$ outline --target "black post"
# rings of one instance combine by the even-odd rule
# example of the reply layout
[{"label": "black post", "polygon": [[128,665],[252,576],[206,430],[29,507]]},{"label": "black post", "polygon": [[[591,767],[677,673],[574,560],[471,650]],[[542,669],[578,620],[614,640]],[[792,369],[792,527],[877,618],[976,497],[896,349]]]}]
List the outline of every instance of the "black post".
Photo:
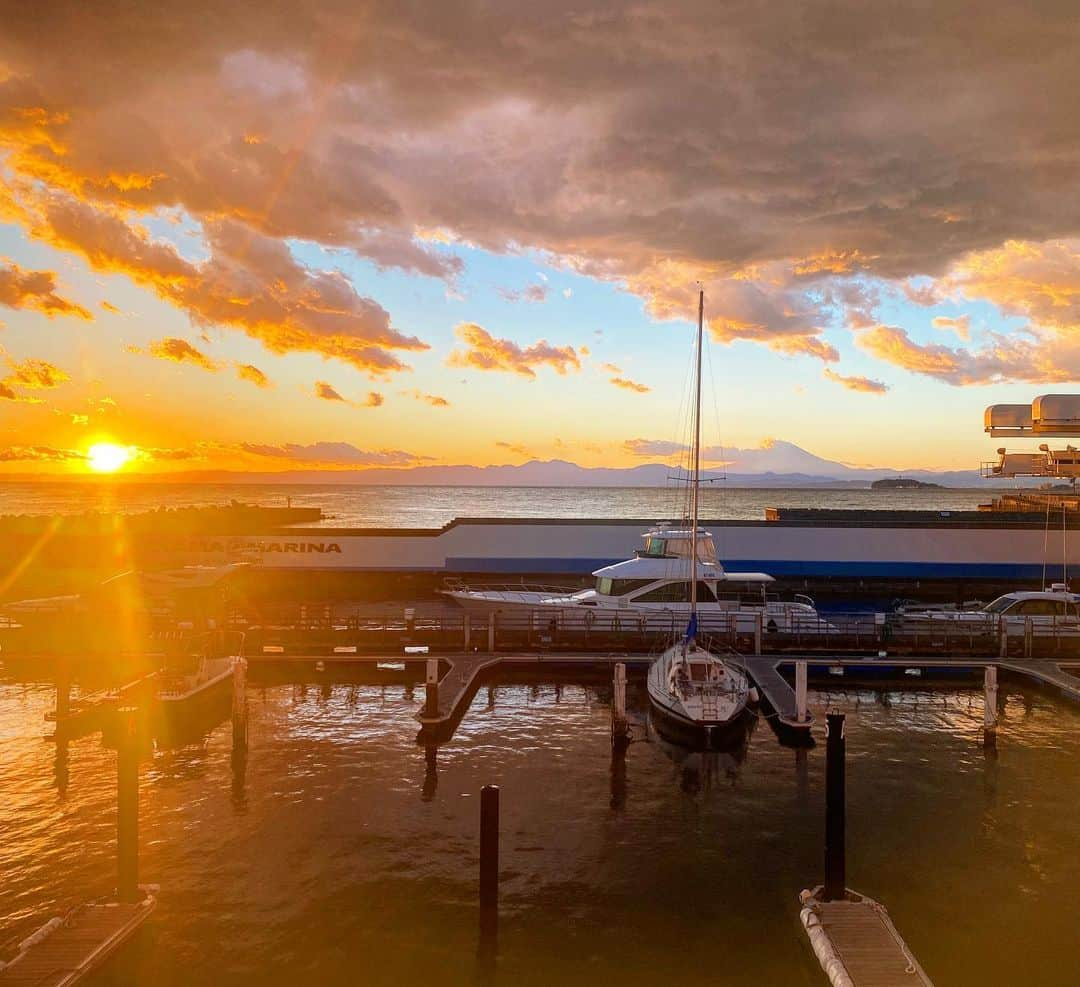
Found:
[{"label": "black post", "polygon": [[70,710],[70,693],[71,683],[69,661],[64,657],[58,657],[56,665],[56,697],[55,720],[60,730],[60,724],[68,717]]},{"label": "black post", "polygon": [[481,791],[480,820],[480,903],[482,911],[496,911],[498,903],[499,831],[499,787],[486,784]]},{"label": "black post", "polygon": [[117,712],[119,725],[117,749],[118,779],[118,870],[117,899],[122,902],[138,902],[141,896],[138,886],[138,771],[137,710],[132,707],[121,707]]},{"label": "black post", "polygon": [[824,900],[842,900],[846,893],[845,856],[845,766],[846,744],[844,733],[845,714],[840,713],[827,713],[826,798],[825,875]]}]

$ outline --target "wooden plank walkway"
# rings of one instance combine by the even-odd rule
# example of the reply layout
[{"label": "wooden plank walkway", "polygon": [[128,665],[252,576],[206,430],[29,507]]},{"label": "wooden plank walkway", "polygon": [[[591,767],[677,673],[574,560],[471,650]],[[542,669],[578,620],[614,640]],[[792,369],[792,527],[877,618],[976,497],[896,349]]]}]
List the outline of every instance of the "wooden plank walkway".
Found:
[{"label": "wooden plank walkway", "polygon": [[790,659],[781,659],[774,656],[744,656],[743,660],[755,684],[765,699],[775,711],[778,721],[785,729],[809,734],[814,722],[812,714],[808,711],[806,720],[800,720],[798,716],[795,691],[779,671],[778,666],[782,663],[790,663]]},{"label": "wooden plank walkway", "polygon": [[108,957],[129,939],[154,910],[157,901],[153,894],[149,894],[140,902],[131,904],[119,903],[95,903],[79,906],[63,918],[55,918],[21,943],[18,952],[11,961],[0,966],[0,984],[4,987],[70,987],[101,967]]},{"label": "wooden plank walkway", "polygon": [[451,667],[439,681],[437,714],[431,715],[422,707],[417,717],[425,729],[430,730],[452,725],[464,714],[466,704],[474,693],[477,679],[484,670],[498,666],[503,660],[501,656],[486,654],[455,656],[451,659],[443,658]]},{"label": "wooden plank walkway", "polygon": [[818,897],[821,887],[800,894],[801,909],[800,917],[815,954],[833,987],[932,987],[932,982],[913,955],[889,917],[886,909],[876,901],[849,890],[847,900],[823,901]]}]

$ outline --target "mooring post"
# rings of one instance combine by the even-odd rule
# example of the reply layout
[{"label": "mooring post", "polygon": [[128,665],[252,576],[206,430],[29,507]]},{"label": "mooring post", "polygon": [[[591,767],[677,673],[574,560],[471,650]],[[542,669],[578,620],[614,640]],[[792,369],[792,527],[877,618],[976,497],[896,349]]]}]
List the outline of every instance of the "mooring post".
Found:
[{"label": "mooring post", "polygon": [[805,660],[796,661],[795,669],[797,720],[800,724],[808,720],[807,700],[807,676],[808,666]]},{"label": "mooring post", "polygon": [[762,652],[763,617],[765,616],[760,612],[755,615],[754,636],[754,654],[760,656]]},{"label": "mooring post", "polygon": [[1008,626],[1005,617],[999,617],[999,656],[1004,659],[1008,657]]},{"label": "mooring post", "polygon": [[612,745],[616,748],[626,745],[627,737],[626,694],[626,665],[622,662],[617,662],[614,668],[612,721]]},{"label": "mooring post", "polygon": [[498,786],[486,785],[481,790],[480,817],[480,904],[482,912],[494,913],[497,909],[498,901],[499,837],[499,799],[500,791]]},{"label": "mooring post", "polygon": [[58,725],[69,716],[70,709],[70,692],[71,688],[70,667],[67,659],[63,657],[58,657],[56,665],[56,697],[55,720]]},{"label": "mooring post", "polygon": [[1024,657],[1030,659],[1033,654],[1033,623],[1031,617],[1025,618],[1024,633]]},{"label": "mooring post", "polygon": [[435,658],[429,658],[426,663],[425,703],[424,708],[424,716],[434,718],[438,716],[439,704],[439,660]]},{"label": "mooring post", "polygon": [[241,656],[233,657],[232,737],[234,750],[243,751],[247,749],[248,741],[248,724],[246,688],[247,660]]},{"label": "mooring post", "polygon": [[988,746],[995,744],[996,740],[997,715],[997,698],[998,694],[997,681],[997,667],[988,663],[984,670],[984,744]]},{"label": "mooring post", "polygon": [[117,835],[118,865],[117,899],[121,902],[137,902],[142,898],[138,886],[138,764],[137,709],[133,707],[121,707],[117,711],[119,729],[117,747],[118,793]]},{"label": "mooring post", "polygon": [[466,652],[469,651],[471,643],[470,639],[471,635],[471,621],[470,614],[466,611],[463,617],[463,647]]},{"label": "mooring post", "polygon": [[845,853],[845,773],[846,743],[844,735],[845,714],[833,712],[827,714],[826,791],[825,875],[824,894],[825,900],[843,900],[846,894]]},{"label": "mooring post", "polygon": [[496,623],[496,615],[494,611],[489,615],[488,634],[488,652],[495,652]]},{"label": "mooring post", "polygon": [[404,608],[404,616],[405,628],[407,637],[411,640],[415,633],[415,608]]}]

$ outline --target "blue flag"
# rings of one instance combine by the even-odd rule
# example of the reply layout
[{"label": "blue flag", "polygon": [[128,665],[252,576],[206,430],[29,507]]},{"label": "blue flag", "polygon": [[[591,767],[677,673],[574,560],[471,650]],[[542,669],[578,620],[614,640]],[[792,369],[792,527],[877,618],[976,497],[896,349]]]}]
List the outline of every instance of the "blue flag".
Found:
[{"label": "blue flag", "polygon": [[697,616],[696,612],[691,614],[690,619],[686,633],[686,638],[688,641],[692,641],[696,639],[697,627]]}]

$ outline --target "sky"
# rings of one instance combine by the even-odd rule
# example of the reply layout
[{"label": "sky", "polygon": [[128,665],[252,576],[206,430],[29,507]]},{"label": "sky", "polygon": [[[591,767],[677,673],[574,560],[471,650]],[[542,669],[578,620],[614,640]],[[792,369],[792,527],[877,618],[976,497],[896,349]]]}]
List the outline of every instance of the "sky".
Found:
[{"label": "sky", "polygon": [[973,469],[1000,444],[982,433],[983,407],[1074,389],[1080,373],[1079,21],[1072,3],[970,5],[956,2],[517,2],[188,2],[169,6],[0,3],[0,473],[84,473],[110,464],[101,447],[125,450],[126,472],[323,469],[564,459],[588,466],[636,466],[683,438],[698,283],[704,287],[708,336],[704,436],[709,447],[754,449],[780,439],[842,463],[910,468]]}]

